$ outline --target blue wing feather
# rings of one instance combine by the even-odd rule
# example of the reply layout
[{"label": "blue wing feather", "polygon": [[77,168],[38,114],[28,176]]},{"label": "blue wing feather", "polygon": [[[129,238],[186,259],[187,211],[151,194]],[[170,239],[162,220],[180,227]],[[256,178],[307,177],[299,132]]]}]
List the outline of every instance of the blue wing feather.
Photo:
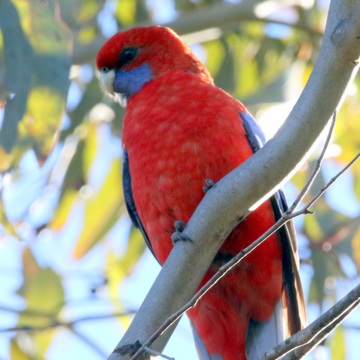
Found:
[{"label": "blue wing feather", "polygon": [[[293,246],[292,231],[288,228],[292,226],[290,224],[279,229],[278,233],[282,243],[284,288],[287,300],[287,310],[291,309],[291,312],[288,325],[291,333],[295,333],[302,328],[299,309],[298,296],[297,291],[302,291],[296,283],[298,279],[296,276],[294,266]],[[263,353],[277,345],[277,344],[285,334],[281,334],[281,330],[274,338],[268,337],[269,329],[273,329],[269,332],[276,334],[276,328],[281,328],[283,314],[276,308],[272,317],[267,323],[258,323],[251,320],[248,327],[247,340],[247,345],[248,359],[260,359]],[[262,130],[250,113],[239,112],[246,134],[247,139],[254,153],[260,149],[267,142]],[[288,207],[284,192],[280,188],[270,199],[276,222],[280,219],[283,213],[287,211]],[[268,341],[257,341],[261,338],[268,339]],[[283,307],[280,298],[278,306]]]},{"label": "blue wing feather", "polygon": [[140,230],[145,240],[147,245],[151,251],[155,258],[156,258],[155,254],[152,247],[148,236],[144,228],[137,211],[134,200],[132,191],[130,170],[129,163],[129,158],[126,149],[123,149],[123,171],[122,176],[124,197],[126,206],[130,217],[134,226]]}]

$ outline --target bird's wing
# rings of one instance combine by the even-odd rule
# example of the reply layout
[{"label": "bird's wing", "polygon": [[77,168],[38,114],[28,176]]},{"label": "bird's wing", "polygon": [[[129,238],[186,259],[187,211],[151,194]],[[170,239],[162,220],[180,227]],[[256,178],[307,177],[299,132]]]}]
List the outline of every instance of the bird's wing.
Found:
[{"label": "bird's wing", "polygon": [[[270,320],[266,322],[258,322],[251,320],[247,330],[246,350],[248,359],[260,359],[266,351],[272,348],[287,337],[303,328],[306,324],[306,314],[304,297],[299,275],[299,265],[295,233],[292,223],[290,221],[278,231],[282,244],[283,290],[283,295],[276,305],[272,316]],[[258,151],[266,142],[265,137],[260,127],[250,113],[240,112],[247,139],[254,152]],[[276,221],[280,219],[282,215],[288,208],[285,196],[281,189],[270,198]]]},{"label": "bird's wing", "polygon": [[126,149],[123,149],[123,169],[122,176],[124,197],[127,209],[130,217],[134,226],[140,230],[145,240],[147,245],[154,256],[156,258],[154,251],[152,247],[148,236],[144,228],[137,211],[134,200],[133,195],[131,183],[131,178],[129,162],[129,157]]}]

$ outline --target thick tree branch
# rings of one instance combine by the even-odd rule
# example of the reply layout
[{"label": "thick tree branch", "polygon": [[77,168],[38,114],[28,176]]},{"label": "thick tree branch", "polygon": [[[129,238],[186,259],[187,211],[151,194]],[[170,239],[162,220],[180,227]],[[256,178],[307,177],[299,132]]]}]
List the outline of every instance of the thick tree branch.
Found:
[{"label": "thick tree branch", "polygon": [[[126,334],[118,345],[117,349],[126,344],[134,344],[137,339],[143,344],[167,318],[188,302],[196,291],[219,247],[239,221],[249,210],[253,210],[271,195],[296,172],[306,158],[319,135],[324,128],[332,114],[339,106],[342,100],[347,86],[356,73],[360,49],[360,3],[349,3],[338,0],[332,0],[328,21],[320,54],[310,78],[300,98],[285,123],[275,136],[259,151],[238,168],[218,182],[217,186],[209,191],[193,215],[183,233],[195,241],[192,243],[178,241]],[[160,352],[171,333],[168,331],[154,343],[153,348]],[[121,355],[115,352],[110,356],[110,360],[129,359],[131,355]]]}]

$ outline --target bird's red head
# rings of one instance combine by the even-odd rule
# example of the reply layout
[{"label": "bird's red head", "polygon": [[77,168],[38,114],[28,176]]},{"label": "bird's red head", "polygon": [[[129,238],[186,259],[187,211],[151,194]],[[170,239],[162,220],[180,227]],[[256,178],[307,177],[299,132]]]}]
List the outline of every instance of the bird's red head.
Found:
[{"label": "bird's red head", "polygon": [[[104,67],[113,68],[123,68],[128,70],[138,67],[144,63],[148,63],[152,71],[154,77],[158,76],[168,70],[184,70],[190,72],[203,72],[211,78],[205,67],[195,56],[188,45],[172,30],[168,28],[157,26],[152,26],[148,27],[138,27],[122,32],[116,34],[106,42],[99,52],[96,58],[97,66],[99,70]],[[126,49],[136,49],[136,55],[132,60],[123,64],[121,57],[122,52],[126,51]]]},{"label": "bird's red head", "polygon": [[[128,97],[139,90],[143,84],[151,79],[164,75],[168,72],[181,71],[197,73],[206,81],[212,83],[213,81],[205,66],[200,62],[192,52],[189,46],[171,29],[158,26],[152,26],[148,27],[139,27],[118,33],[108,40],[101,49],[96,58],[97,66],[103,76],[102,81],[104,89],[111,93],[124,93],[128,92]],[[116,90],[116,84],[121,87],[120,83],[125,84],[132,82],[132,87],[129,91],[125,89]],[[145,82],[141,84],[141,76]]]}]

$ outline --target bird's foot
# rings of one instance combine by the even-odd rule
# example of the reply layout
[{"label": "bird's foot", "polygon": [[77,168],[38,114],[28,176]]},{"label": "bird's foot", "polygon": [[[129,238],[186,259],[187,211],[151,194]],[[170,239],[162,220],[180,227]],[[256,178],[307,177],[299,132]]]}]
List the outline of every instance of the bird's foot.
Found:
[{"label": "bird's foot", "polygon": [[207,191],[216,186],[213,180],[209,179],[207,179],[205,180],[206,186],[203,187],[203,190],[206,194],[207,192]]},{"label": "bird's foot", "polygon": [[128,344],[124,345],[119,348],[115,349],[113,352],[121,355],[125,355],[130,354],[128,355],[132,356],[140,349],[142,345],[140,344],[139,340],[135,340],[137,341],[133,344]]},{"label": "bird's foot", "polygon": [[176,230],[171,236],[172,241],[174,246],[176,242],[181,241],[188,241],[192,243],[193,243],[193,240],[182,233],[184,229],[185,223],[182,221],[176,221],[174,222],[175,230]]}]

